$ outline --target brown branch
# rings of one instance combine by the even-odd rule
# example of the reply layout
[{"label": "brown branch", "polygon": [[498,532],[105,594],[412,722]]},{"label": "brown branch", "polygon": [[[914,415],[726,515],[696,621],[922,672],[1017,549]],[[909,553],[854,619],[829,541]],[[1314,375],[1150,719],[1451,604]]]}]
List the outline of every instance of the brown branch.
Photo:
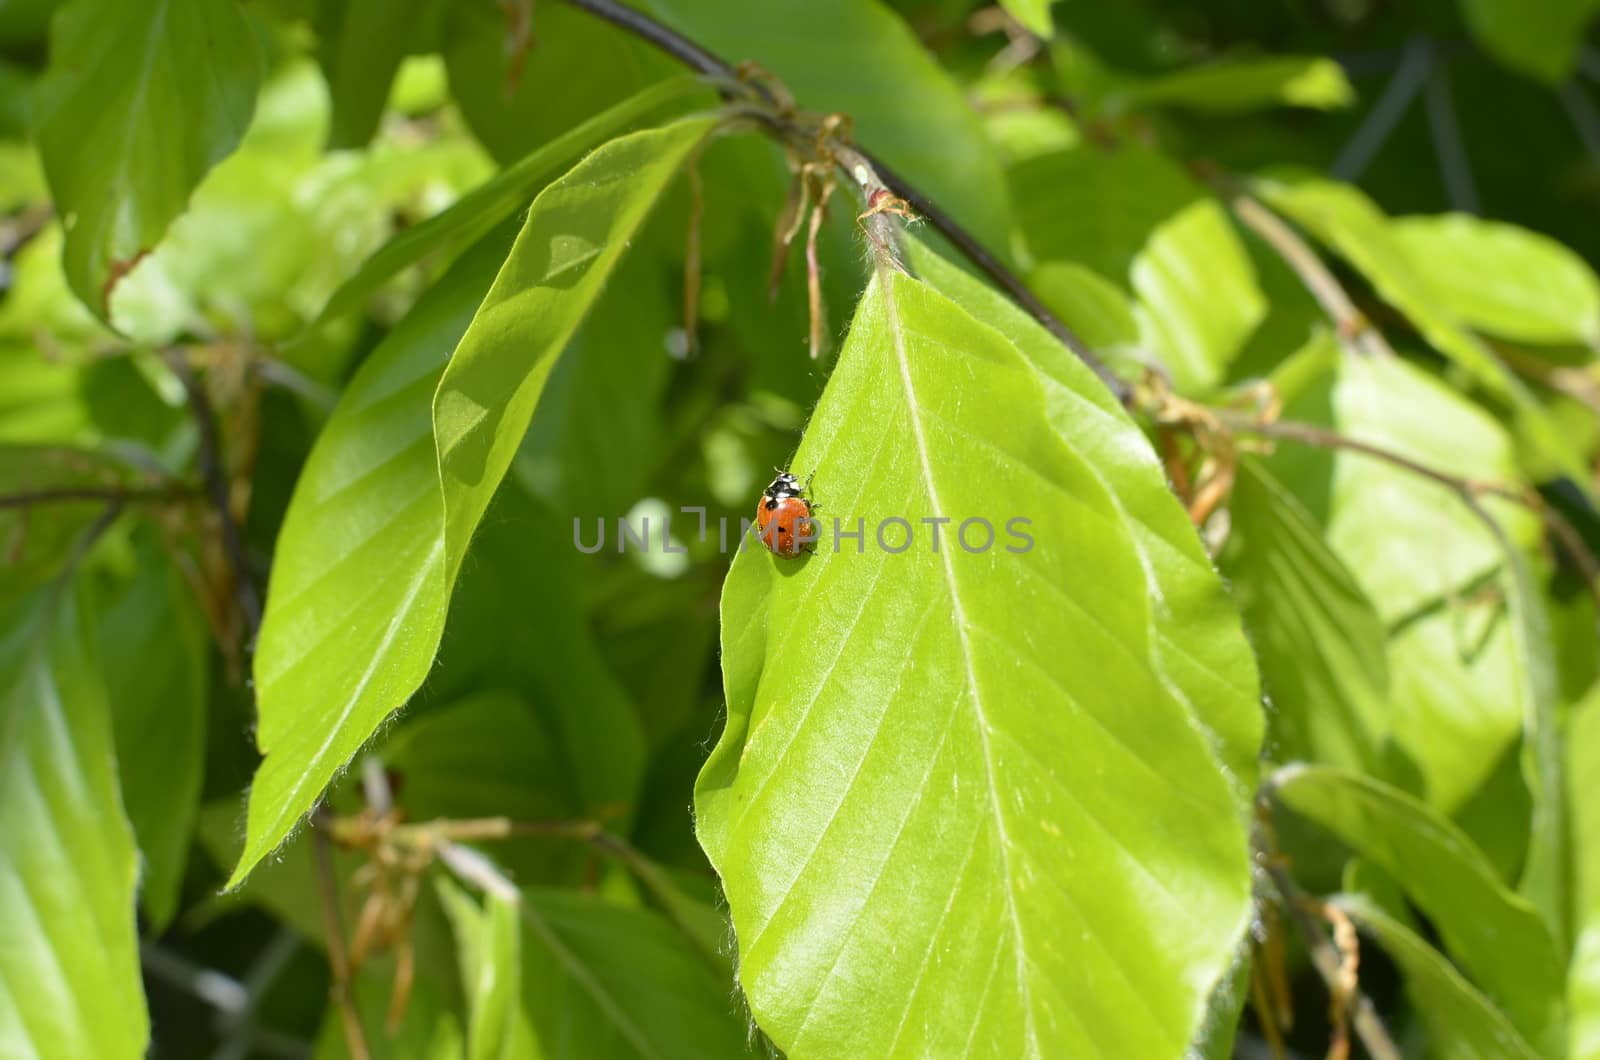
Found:
[{"label": "brown branch", "polygon": [[324,811],[313,815],[312,832],[319,900],[331,973],[330,993],[339,1011],[347,1048],[353,1060],[371,1060],[360,1016],[352,991],[351,965],[345,946],[343,920],[340,910],[338,887],[332,861],[331,840]]},{"label": "brown branch", "polygon": [[1229,198],[1232,209],[1241,222],[1265,241],[1297,275],[1335,325],[1336,333],[1341,344],[1354,351],[1373,356],[1381,355],[1394,356],[1394,352],[1381,333],[1355,305],[1349,295],[1318,255],[1292,227],[1250,195],[1234,192]]},{"label": "brown branch", "polygon": [[1568,555],[1578,569],[1589,591],[1600,601],[1600,560],[1589,548],[1576,528],[1561,512],[1544,501],[1536,492],[1508,485],[1465,478],[1445,472],[1413,460],[1397,452],[1311,424],[1291,421],[1265,421],[1227,410],[1212,410],[1218,421],[1233,432],[1298,443],[1324,449],[1349,451],[1384,462],[1442,486],[1454,492],[1478,518],[1498,528],[1492,514],[1482,506],[1481,497],[1492,496],[1523,506],[1536,514],[1550,531],[1552,538]]},{"label": "brown branch", "polygon": [[1402,1054],[1390,1036],[1370,998],[1345,976],[1347,962],[1326,933],[1320,921],[1309,912],[1307,899],[1283,865],[1281,855],[1269,850],[1257,852],[1256,860],[1277,893],[1280,907],[1287,911],[1306,945],[1313,965],[1332,994],[1344,994],[1346,1011],[1368,1054],[1375,1060],[1401,1060]]},{"label": "brown branch", "polygon": [[[1124,405],[1132,396],[1132,387],[1114,374],[1067,324],[1050,311],[1002,261],[987,250],[970,232],[929,198],[863,147],[837,143],[829,145],[841,168],[860,184],[863,164],[876,182],[909,206],[1022,308],[1084,362]],[[692,40],[643,13],[612,0],[566,0],[571,4],[651,43],[684,64],[716,81],[725,98],[737,98],[737,86],[742,86],[765,106],[766,115],[753,115],[782,137],[807,133],[779,114],[779,102],[774,92],[758,80],[741,81],[735,67]],[[874,205],[869,195],[866,206]]]},{"label": "brown branch", "polygon": [[253,647],[261,620],[261,600],[237,521],[232,510],[230,482],[224,466],[215,412],[199,378],[181,350],[169,351],[168,362],[182,383],[199,432],[199,463],[204,487],[218,518],[222,548],[231,569],[234,593],[247,629],[247,648]]}]

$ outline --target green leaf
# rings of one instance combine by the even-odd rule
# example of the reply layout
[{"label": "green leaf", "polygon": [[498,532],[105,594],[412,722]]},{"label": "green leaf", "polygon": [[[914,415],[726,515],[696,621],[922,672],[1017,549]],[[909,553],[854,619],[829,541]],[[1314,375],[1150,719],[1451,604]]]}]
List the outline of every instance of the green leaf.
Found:
[{"label": "green leaf", "polygon": [[1039,37],[1048,38],[1054,35],[1054,28],[1050,10],[1051,0],[1001,0],[1001,6],[1026,29]]},{"label": "green leaf", "polygon": [[57,211],[66,221],[65,272],[73,290],[102,320],[108,319],[111,287],[144,254],[153,249],[204,174],[240,142],[251,117],[262,68],[259,45],[240,5],[232,0],[125,0],[109,5],[91,0],[74,0],[63,8],[51,34],[51,68],[35,94],[37,139]]},{"label": "green leaf", "polygon": [[[1243,788],[1227,767],[1243,749],[1218,733],[1227,722],[1180,698],[1167,676],[1205,670],[1152,637],[1149,583],[1124,516],[1086,457],[1060,437],[1041,376],[1009,340],[918,281],[894,275],[872,281],[793,466],[816,475],[815,496],[848,529],[865,520],[864,552],[826,532],[815,556],[787,564],[752,546],[736,557],[723,594],[723,664],[730,719],[697,785],[697,831],[724,884],[740,945],[739,976],[759,1024],[789,1056],[980,1055],[1179,1055],[1200,1030],[1212,990],[1226,974],[1250,911]],[[889,516],[910,520],[916,539],[901,553],[877,547],[876,530]],[[959,523],[981,516],[997,527],[989,550],[962,548]],[[1006,532],[1017,516],[1030,518],[1031,548]],[[949,517],[936,553],[922,518]],[[1210,625],[1197,632],[1196,647],[1227,630]]]},{"label": "green leaf", "polygon": [[[1119,337],[1122,325],[1116,300],[1080,275],[1060,272],[1063,263],[1077,263],[1139,299],[1133,308],[1138,330],[1137,348],[1147,361],[1153,354],[1183,391],[1207,390],[1222,380],[1225,370],[1266,315],[1267,305],[1244,247],[1220,205],[1167,158],[1146,149],[1127,148],[1112,152],[1085,147],[1022,161],[1011,172],[1013,194],[1030,251],[1039,261],[1043,297],[1108,337]],[[1062,201],[1072,201],[1074,209],[1059,209]]]},{"label": "green leaf", "polygon": [[1103,355],[1134,347],[1139,340],[1139,325],[1132,300],[1122,288],[1087,267],[1070,262],[1052,260],[1041,264],[1029,275],[1029,286],[1090,348]]},{"label": "green leaf", "polygon": [[[1360,453],[1283,446],[1267,465],[1324,528],[1327,542],[1374,605],[1387,630],[1394,778],[1448,817],[1485,779],[1523,728],[1527,695],[1522,685],[1526,665],[1497,580],[1507,558],[1499,540],[1449,488]],[[1449,475],[1515,487],[1520,480],[1505,430],[1488,415],[1406,361],[1344,356],[1325,341],[1307,348],[1276,377],[1288,419],[1313,422]],[[1484,502],[1519,548],[1532,548],[1539,536],[1539,521],[1524,508],[1490,498]]]},{"label": "green leaf", "polygon": [[[545,379],[665,185],[713,130],[715,118],[700,118],[620,138],[601,148],[540,194],[487,296],[482,296],[488,253],[467,257],[405,320],[359,372],[308,461],[280,535],[255,664],[260,716],[257,741],[266,757],[252,785],[245,851],[229,885],[237,885],[260,858],[281,842],[343,764],[422,682],[439,643],[449,597],[469,542],[527,427]],[[434,392],[432,427],[420,402]],[[455,352],[441,377],[437,367],[453,345]]]},{"label": "green leaf", "polygon": [[715,979],[677,930],[653,912],[617,907],[571,892],[528,890],[522,891],[522,1002],[549,1060],[666,1060],[683,1056],[709,1060],[756,1055],[726,984]]},{"label": "green leaf", "polygon": [[1482,986],[1524,1038],[1552,1056],[1558,1054],[1563,1035],[1562,1016],[1563,981],[1557,947],[1533,907],[1500,884],[1490,863],[1462,832],[1415,799],[1370,777],[1322,766],[1289,766],[1275,773],[1266,783],[1277,799],[1302,816],[1319,823],[1394,877],[1436,928],[1450,954]]},{"label": "green leaf", "polygon": [[596,115],[509,166],[440,213],[398,233],[368,258],[356,273],[343,283],[320,313],[312,328],[355,310],[390,279],[409,266],[430,257],[453,258],[515,212],[560,166],[570,163],[577,155],[694,91],[699,85],[693,78],[683,77],[660,82]]},{"label": "green leaf", "polygon": [[1558,85],[1571,75],[1588,24],[1596,10],[1595,0],[1546,0],[1531,4],[1513,0],[1458,0],[1468,26],[1480,46],[1506,66],[1551,85]]},{"label": "green leaf", "polygon": [[190,843],[198,814],[204,761],[210,643],[202,616],[198,613],[189,588],[156,541],[147,540],[134,552],[137,565],[130,579],[107,592],[100,625],[101,651],[112,710],[123,798],[144,862],[141,901],[154,929],[163,930],[176,910]]},{"label": "green leaf", "polygon": [[1570,716],[1566,741],[1568,792],[1571,801],[1573,825],[1574,910],[1576,919],[1576,944],[1568,972],[1569,1054],[1576,1059],[1600,1055],[1600,786],[1576,779],[1600,776],[1600,686],[1596,686],[1585,700],[1574,708]]},{"label": "green leaf", "polygon": [[945,207],[992,252],[1004,256],[1010,247],[1011,220],[998,159],[958,82],[927,52],[906,23],[878,0],[768,0],[756,6],[741,0],[647,0],[637,5],[731,62],[753,61],[780,79],[802,108],[817,113],[840,112],[851,116],[854,132],[887,165],[915,179],[916,186]]},{"label": "green leaf", "polygon": [[[1153,150],[1131,146],[1112,152],[1086,147],[1027,159],[1010,170],[1009,181],[1021,231],[1034,258],[1041,261],[1070,261],[1082,264],[1125,289],[1131,290],[1129,277],[1136,257],[1163,223],[1203,196],[1202,190],[1177,165]],[[1061,202],[1073,203],[1073,209],[1061,209]]]},{"label": "green leaf", "polygon": [[1289,183],[1267,180],[1256,185],[1265,199],[1358,269],[1383,299],[1406,315],[1425,339],[1495,399],[1510,405],[1519,429],[1525,433],[1541,459],[1571,475],[1575,481],[1586,481],[1583,460],[1525,384],[1508,369],[1491,347],[1468,327],[1449,302],[1437,300],[1435,287],[1415,268],[1405,242],[1397,236],[1395,226],[1368,197],[1352,186],[1322,179],[1307,179]]},{"label": "green leaf", "polygon": [[1454,1060],[1537,1060],[1540,1054],[1521,1038],[1506,1018],[1443,957],[1413,931],[1360,896],[1340,896],[1333,901],[1369,935],[1373,936],[1401,969],[1415,1008],[1430,1032],[1430,1054]]},{"label": "green leaf", "polygon": [[1324,542],[1321,530],[1301,503],[1258,462],[1242,459],[1229,505],[1231,534],[1222,562],[1250,630],[1273,711],[1274,754],[1281,759],[1311,759],[1377,775],[1385,772],[1381,752],[1390,726],[1386,632],[1372,603],[1348,569]]},{"label": "green leaf", "polygon": [[1216,387],[1252,332],[1265,317],[1268,308],[1247,255],[1220,204],[1208,198],[1189,205],[1158,226],[1132,264],[1131,278],[1134,290],[1141,300],[1137,313],[1142,338],[1168,370],[1179,391],[1192,392]]},{"label": "green leaf", "polygon": [[19,1057],[141,1058],[149,1031],[140,976],[134,913],[138,858],[119,794],[111,715],[95,650],[96,635],[71,587],[57,584],[0,605],[0,907],[7,911],[0,919],[0,1052]]},{"label": "green leaf", "polygon": [[1509,340],[1539,344],[1581,344],[1600,349],[1600,281],[1580,256],[1554,240],[1527,229],[1461,214],[1396,218],[1390,227],[1406,253],[1411,267],[1430,290],[1432,300],[1471,327]]},{"label": "green leaf", "polygon": [[1226,60],[1154,77],[1135,80],[1125,90],[1112,93],[1112,97],[1136,106],[1166,104],[1205,112],[1228,113],[1253,110],[1277,104],[1326,110],[1346,108],[1354,101],[1355,93],[1338,62],[1322,57],[1275,56],[1262,58]]},{"label": "green leaf", "polygon": [[340,0],[320,14],[326,28],[319,43],[319,57],[328,81],[333,110],[327,146],[332,149],[364,147],[376,130],[400,64],[407,55],[436,50],[445,11],[443,0],[398,4],[383,0]]},{"label": "green leaf", "polygon": [[510,898],[487,893],[482,908],[460,888],[442,877],[438,883],[439,895],[455,932],[459,953],[461,976],[468,1003],[468,1019],[466,1060],[543,1060],[544,1055],[522,1004],[522,971],[520,903]]},{"label": "green leaf", "polygon": [[[534,9],[521,0],[506,6],[494,0],[460,0],[449,4],[442,51],[448,73],[451,93],[472,133],[495,158],[508,165],[664,79],[677,79],[682,69],[653,48],[588,13],[558,3]],[[523,11],[532,12],[531,37],[523,39],[514,32]]]}]

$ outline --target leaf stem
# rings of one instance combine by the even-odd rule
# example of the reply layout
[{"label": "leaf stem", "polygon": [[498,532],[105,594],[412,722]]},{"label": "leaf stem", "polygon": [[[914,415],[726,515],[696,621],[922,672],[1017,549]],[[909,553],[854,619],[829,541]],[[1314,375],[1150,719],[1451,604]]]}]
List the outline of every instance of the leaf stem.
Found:
[{"label": "leaf stem", "polygon": [[314,814],[311,828],[315,858],[319,901],[332,979],[329,990],[339,1011],[347,1047],[352,1060],[371,1060],[360,1016],[353,995],[350,963],[345,944],[343,920],[340,910],[338,888],[333,866],[330,835],[326,810]]}]

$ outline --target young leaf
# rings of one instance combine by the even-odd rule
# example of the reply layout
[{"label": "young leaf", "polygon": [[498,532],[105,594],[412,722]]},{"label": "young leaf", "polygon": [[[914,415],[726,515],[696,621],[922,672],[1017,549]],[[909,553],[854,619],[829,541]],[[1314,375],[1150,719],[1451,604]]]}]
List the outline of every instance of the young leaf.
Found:
[{"label": "young leaf", "polygon": [[1274,753],[1280,760],[1311,759],[1381,776],[1386,769],[1380,752],[1390,730],[1386,631],[1370,599],[1322,537],[1322,532],[1300,502],[1258,461],[1242,459],[1229,506],[1231,531],[1223,562],[1252,638],[1274,712]]},{"label": "young leaf", "polygon": [[51,68],[35,95],[38,142],[57,212],[65,219],[64,271],[75,293],[101,320],[108,320],[111,289],[158,242],[204,174],[239,143],[250,120],[261,75],[261,52],[243,8],[234,0],[74,0],[62,9],[51,37]]},{"label": "young leaf", "polygon": [[[1371,600],[1387,630],[1394,778],[1448,816],[1477,789],[1524,726],[1524,659],[1507,617],[1498,575],[1508,560],[1499,539],[1450,489],[1360,453],[1283,446],[1267,465],[1324,528],[1326,541]],[[1341,356],[1328,342],[1308,347],[1276,376],[1288,418],[1322,423],[1342,434],[1393,452],[1441,472],[1515,487],[1519,481],[1509,437],[1494,419],[1406,361]],[[1539,522],[1526,509],[1489,497],[1483,502],[1519,548],[1530,548],[1538,538]]]},{"label": "young leaf", "polygon": [[138,859],[119,791],[110,711],[95,650],[95,635],[71,586],[56,584],[0,604],[0,907],[7,911],[0,919],[0,1054],[23,1057],[141,1058],[150,1032],[140,976],[134,909]]},{"label": "young leaf", "polygon": [[[715,126],[715,118],[698,118],[620,138],[601,148],[540,194],[487,296],[481,294],[494,247],[464,259],[417,307],[363,367],[323,433],[300,480],[280,537],[255,664],[259,704],[258,742],[266,757],[251,789],[246,848],[229,884],[234,885],[289,833],[337,771],[421,683],[440,641],[447,603],[467,546],[527,426],[550,367],[597,298],[605,279],[668,182]],[[438,365],[452,345],[457,349],[441,377]],[[432,425],[421,402],[434,393]]]},{"label": "young leaf", "polygon": [[[841,527],[825,532],[817,554],[789,565],[754,547],[737,556],[723,592],[723,658],[730,718],[697,786],[698,835],[723,879],[740,945],[739,975],[758,1022],[789,1056],[1008,1055],[1181,1055],[1201,1026],[1211,990],[1226,973],[1250,910],[1243,791],[1230,780],[1216,736],[1164,678],[1168,658],[1152,645],[1149,585],[1130,531],[1089,462],[1058,434],[1038,373],[1011,342],[920,282],[892,274],[871,283],[794,464]],[[860,520],[866,533],[860,552],[837,536]]]},{"label": "young leaf", "polygon": [[1252,110],[1275,105],[1284,105],[1326,110],[1349,107],[1356,95],[1339,63],[1326,57],[1273,56],[1260,58],[1226,60],[1154,77],[1135,80],[1123,91],[1113,93],[1112,100],[1124,100],[1135,106],[1163,104],[1206,112],[1227,113]]},{"label": "young leaf", "polygon": [[1537,1060],[1540,1056],[1495,1007],[1444,958],[1413,931],[1361,896],[1340,896],[1335,903],[1382,946],[1403,972],[1417,1012],[1430,1032],[1431,1055],[1461,1060]]},{"label": "young leaf", "polygon": [[1459,829],[1410,796],[1370,777],[1322,766],[1287,766],[1266,782],[1276,798],[1300,815],[1321,824],[1395,878],[1438,931],[1448,951],[1497,1003],[1525,1039],[1552,1055],[1559,1053],[1562,1036],[1563,980],[1557,946],[1533,907],[1500,884],[1484,856]]},{"label": "young leaf", "polygon": [[1463,214],[1396,218],[1392,223],[1393,234],[1407,253],[1409,263],[1430,291],[1433,300],[1473,328],[1510,340],[1538,344],[1583,344],[1600,350],[1600,279],[1581,257],[1553,239],[1514,225],[1487,221]]},{"label": "young leaf", "polygon": [[442,878],[438,885],[440,898],[456,936],[462,981],[469,1008],[465,1060],[541,1060],[545,1057],[522,1004],[522,971],[520,903],[495,894],[486,895],[482,908],[458,886]]},{"label": "young leaf", "polygon": [[1258,184],[1264,198],[1363,273],[1381,297],[1407,316],[1424,338],[1441,354],[1459,366],[1492,397],[1510,405],[1518,425],[1543,460],[1572,474],[1576,481],[1586,481],[1583,461],[1527,386],[1505,366],[1496,353],[1459,318],[1451,301],[1439,301],[1435,287],[1422,276],[1392,222],[1368,197],[1355,187],[1320,178],[1287,183],[1268,181]]},{"label": "young leaf", "polygon": [[598,114],[512,164],[438,214],[397,234],[380,248],[334,293],[311,328],[354,310],[397,273],[431,255],[451,256],[470,246],[514,212],[558,169],[587,149],[612,137],[646,116],[691,93],[699,86],[693,78],[681,77],[660,82]]}]

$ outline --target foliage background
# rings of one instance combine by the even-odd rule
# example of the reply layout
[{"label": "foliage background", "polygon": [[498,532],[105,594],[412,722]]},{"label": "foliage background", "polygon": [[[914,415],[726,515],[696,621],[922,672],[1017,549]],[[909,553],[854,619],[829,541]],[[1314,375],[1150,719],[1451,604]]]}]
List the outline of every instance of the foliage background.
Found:
[{"label": "foliage background", "polygon": [[[1593,552],[1600,549],[1599,61],[1586,0],[1046,3],[652,0],[639,8],[724,58],[760,68],[711,85],[579,4],[476,0],[0,0],[0,1055],[314,1056],[1131,1055],[1382,1055],[1600,1057],[1600,806],[1586,780],[1600,759]],[[917,551],[898,566],[726,556],[675,521],[678,551],[583,554],[569,546],[572,518],[652,517],[698,503],[737,526],[776,464],[810,472],[830,513],[1023,513],[1064,531],[1025,569]],[[817,316],[800,246],[769,297],[774,235],[790,223],[795,161],[834,162],[854,142],[943,215],[910,225],[865,210],[845,171],[815,227]],[[1115,397],[1040,324],[968,272],[943,218],[981,243],[1127,383]],[[717,88],[768,120],[721,127]],[[853,142],[805,116],[850,114]],[[886,261],[895,238],[915,279]]]}]

